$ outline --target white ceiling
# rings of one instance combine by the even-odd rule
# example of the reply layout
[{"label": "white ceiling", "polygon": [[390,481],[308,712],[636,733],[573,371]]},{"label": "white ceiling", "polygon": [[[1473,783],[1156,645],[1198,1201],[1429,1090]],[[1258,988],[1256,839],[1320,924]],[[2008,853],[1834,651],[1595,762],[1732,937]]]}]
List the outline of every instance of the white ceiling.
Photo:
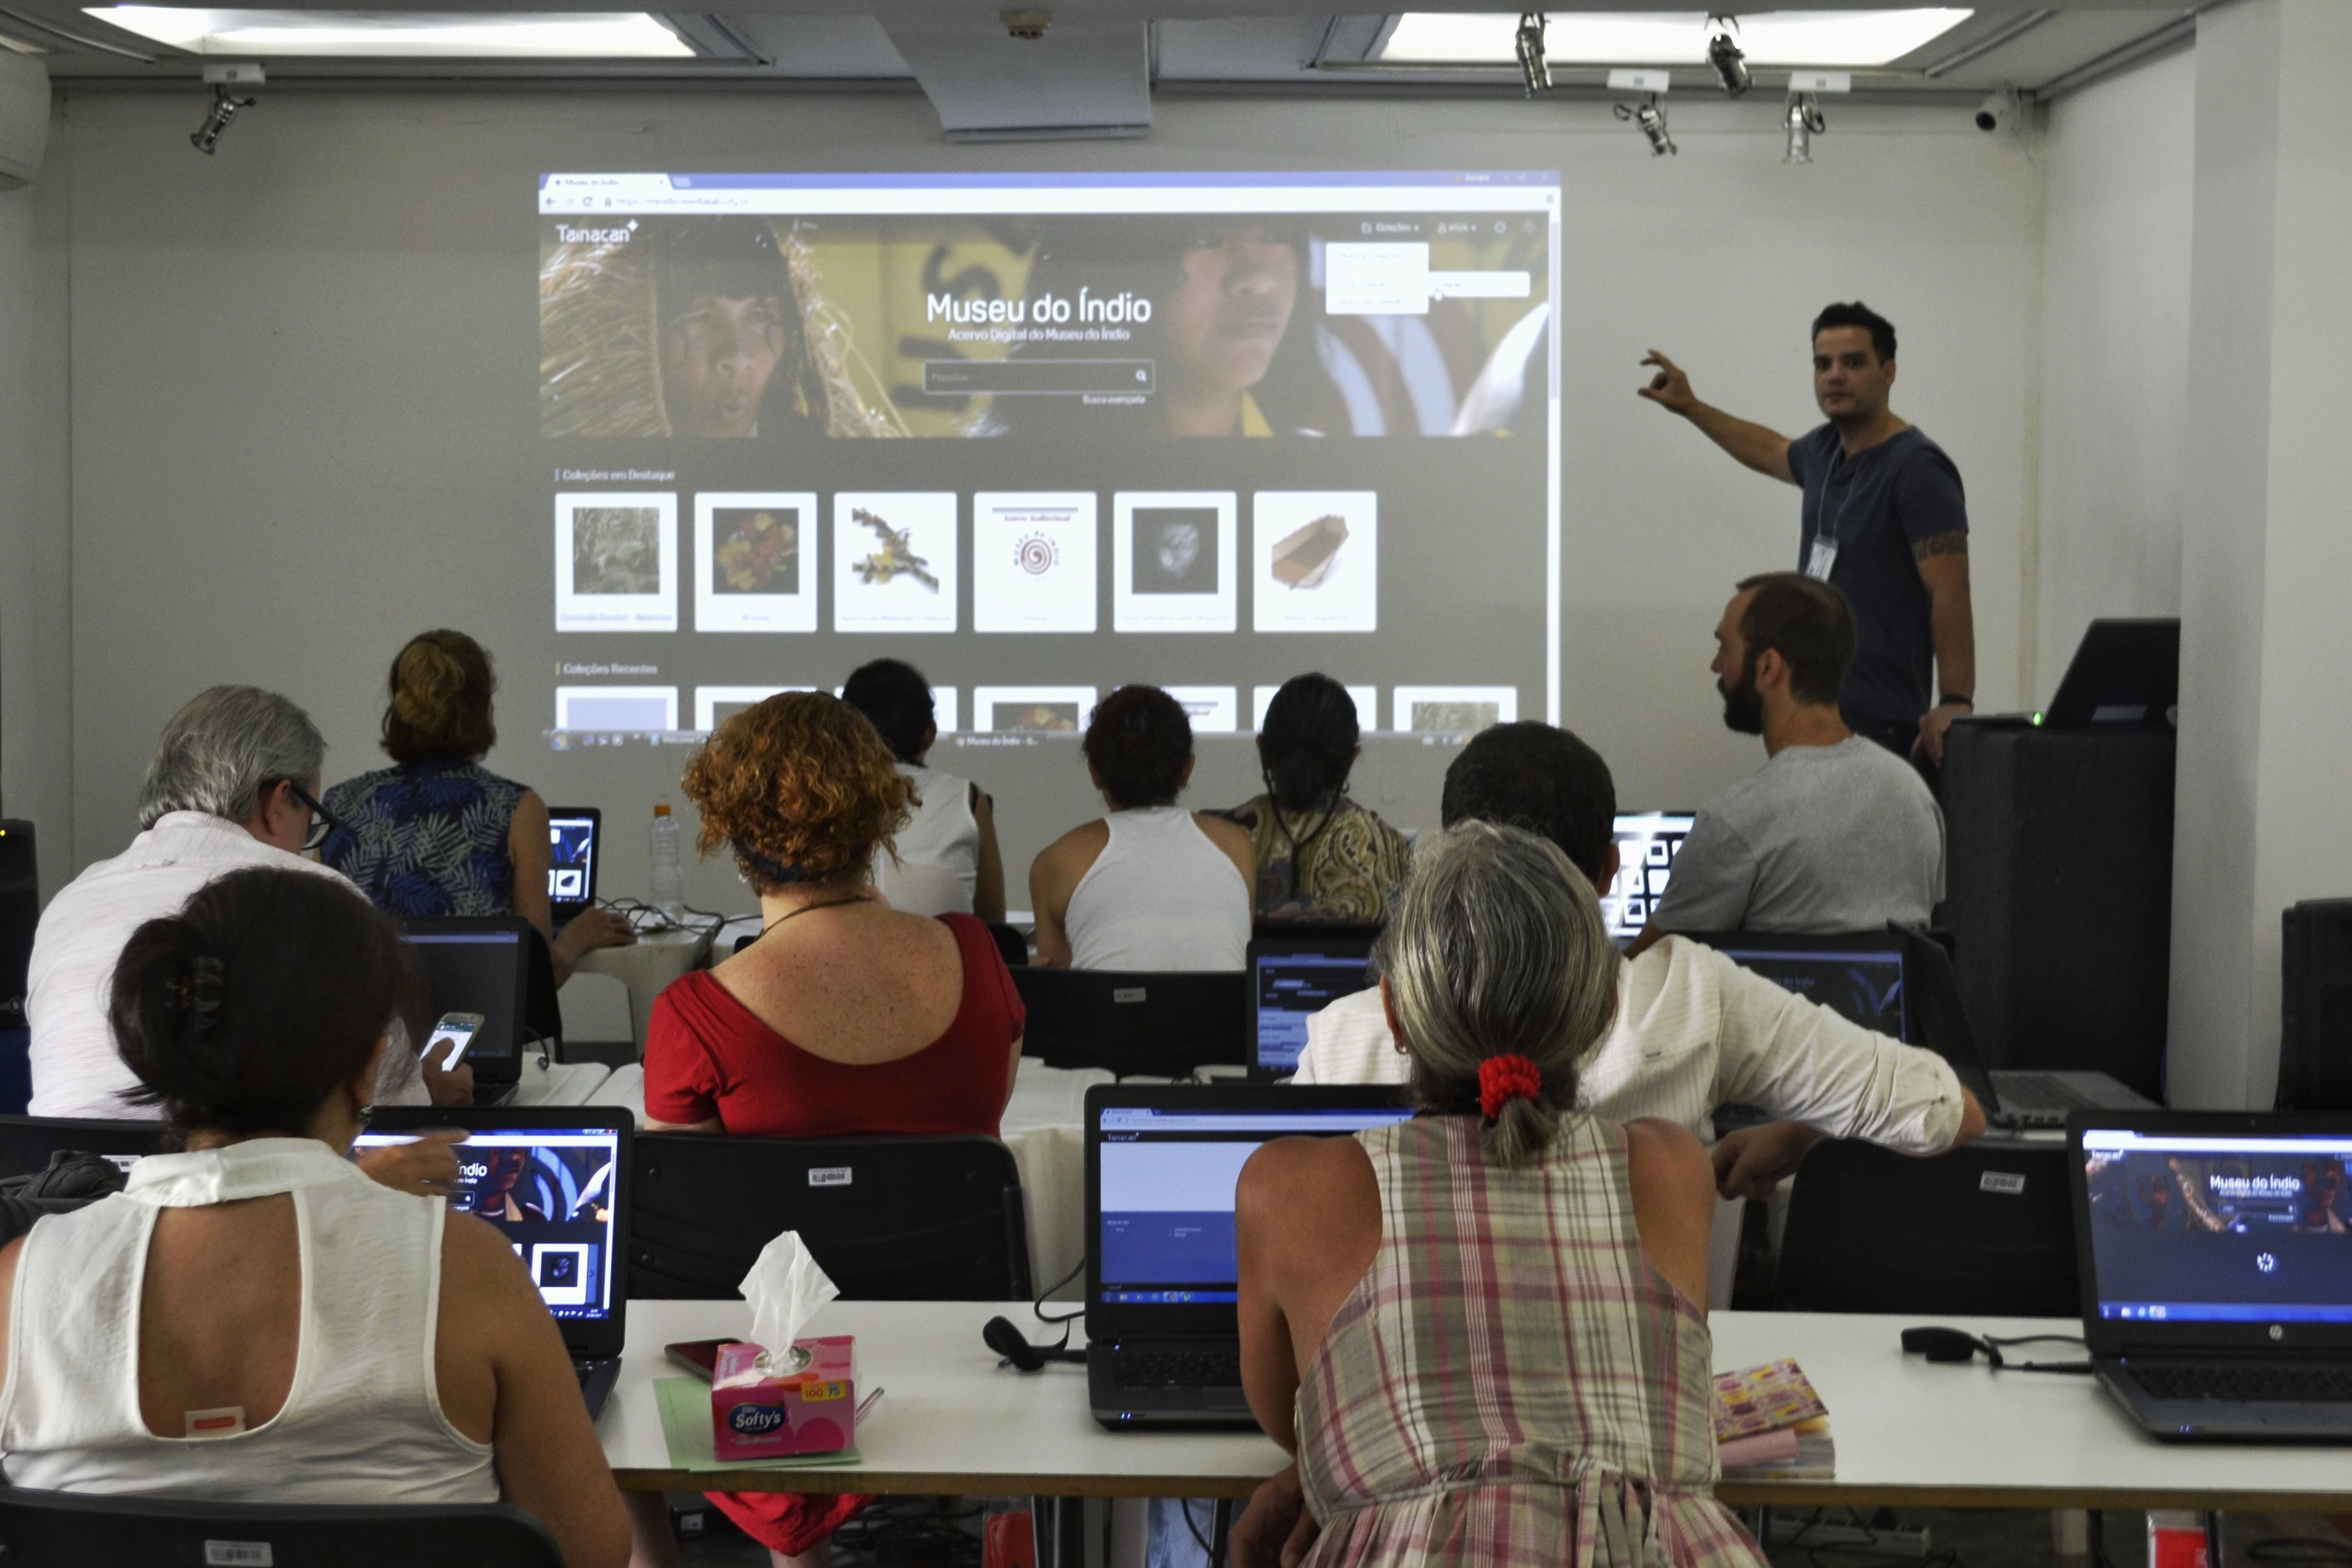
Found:
[{"label": "white ceiling", "polygon": [[[1515,69],[1473,72],[1362,69],[1388,19],[1381,15],[1336,16],[1307,0],[1253,0],[1247,15],[1228,15],[1238,0],[1086,0],[1050,5],[1059,25],[1036,44],[1010,43],[997,16],[1004,0],[901,0],[857,16],[838,14],[839,0],[754,0],[716,15],[673,15],[672,19],[712,58],[684,61],[554,63],[269,59],[271,85],[381,79],[488,83],[520,79],[759,85],[865,83],[925,88],[947,112],[946,97],[987,114],[1051,122],[1056,77],[1084,106],[1060,117],[1066,123],[1101,124],[1131,108],[1136,89],[1199,89],[1232,84],[1310,92],[1519,91]],[[1885,71],[1857,73],[1857,90],[1981,94],[2006,84],[2032,92],[2179,24],[2196,6],[2135,0],[2045,0],[2039,7],[1986,10]],[[58,82],[192,82],[202,61],[95,21],[68,0],[0,0],[0,32],[47,47],[44,62]],[[372,0],[370,11],[578,10],[581,0]],[[1608,0],[1552,9],[1690,9],[1690,0]],[[1930,77],[1929,68],[2002,34],[2014,34],[1976,58]],[[1563,89],[1599,89],[1601,72],[1557,72]],[[1808,9],[1884,5],[1889,0],[1801,0]],[[1691,87],[1712,83],[1696,61],[1686,70]],[[1430,9],[1493,10],[1495,4],[1440,4]],[[1759,70],[1759,90],[1770,90],[1780,72]]]}]

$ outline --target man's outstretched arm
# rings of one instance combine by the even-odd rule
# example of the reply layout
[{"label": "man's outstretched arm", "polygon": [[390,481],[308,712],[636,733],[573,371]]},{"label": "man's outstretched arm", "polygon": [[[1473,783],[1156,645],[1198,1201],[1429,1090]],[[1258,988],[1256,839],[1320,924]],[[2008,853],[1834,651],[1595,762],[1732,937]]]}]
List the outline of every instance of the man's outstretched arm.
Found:
[{"label": "man's outstretched arm", "polygon": [[1790,439],[1767,427],[1733,416],[1696,399],[1686,374],[1660,352],[1652,349],[1641,363],[1657,367],[1658,373],[1647,384],[1637,389],[1637,395],[1686,418],[1729,455],[1752,470],[1792,485],[1799,483],[1789,462]]}]

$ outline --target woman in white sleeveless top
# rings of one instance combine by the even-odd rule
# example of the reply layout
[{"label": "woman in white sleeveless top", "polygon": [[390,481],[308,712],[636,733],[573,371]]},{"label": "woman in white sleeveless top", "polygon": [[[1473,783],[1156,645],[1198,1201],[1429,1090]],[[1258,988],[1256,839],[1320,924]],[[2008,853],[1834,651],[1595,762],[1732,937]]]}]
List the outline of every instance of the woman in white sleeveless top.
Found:
[{"label": "woman in white sleeveless top", "polygon": [[1108,817],[1074,829],[1041,853],[1031,868],[1037,964],[1129,971],[1241,970],[1252,931],[1255,860],[1248,831],[1219,816],[1191,812],[1173,804],[1193,772],[1190,721],[1176,700],[1155,687],[1128,686],[1116,690],[1097,708],[1083,742],[1091,778],[1112,809]]},{"label": "woman in white sleeveless top", "polygon": [[354,891],[321,878],[253,868],[212,882],[176,916],[147,922],[129,941],[115,973],[110,1018],[122,1056],[187,1150],[139,1162],[125,1192],[68,1215],[48,1216],[0,1253],[5,1380],[0,1384],[0,1458],[11,1484],[42,1489],[293,1503],[487,1503],[503,1497],[545,1522],[572,1568],[616,1568],[629,1558],[629,1526],[553,1322],[508,1243],[488,1224],[371,1180],[348,1160],[406,982],[397,935]]},{"label": "woman in white sleeveless top", "polygon": [[959,911],[1000,923],[1006,917],[1003,871],[989,796],[973,784],[926,763],[938,734],[933,699],[924,676],[900,660],[877,658],[854,671],[842,692],[843,700],[866,714],[898,759],[898,772],[914,783],[919,797],[911,819],[895,837],[891,853],[875,858],[873,883],[893,909],[932,917]]}]

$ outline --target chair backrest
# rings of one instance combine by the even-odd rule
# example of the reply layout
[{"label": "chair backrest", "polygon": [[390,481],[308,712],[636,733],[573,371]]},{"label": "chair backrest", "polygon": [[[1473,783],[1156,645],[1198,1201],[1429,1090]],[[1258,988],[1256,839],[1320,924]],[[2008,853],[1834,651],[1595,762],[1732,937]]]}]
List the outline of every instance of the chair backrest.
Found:
[{"label": "chair backrest", "polygon": [[1012,972],[1027,1010],[1024,1052],[1056,1068],[1103,1068],[1120,1075],[1183,1076],[1204,1065],[1247,1065],[1250,1060],[1252,1016],[1247,972],[1128,972],[1024,967]]},{"label": "chair backrest", "polygon": [[1030,964],[1030,952],[1027,940],[1017,928],[1007,922],[997,921],[988,923],[988,928],[1005,963],[1012,968],[1019,968]]},{"label": "chair backrest", "polygon": [[132,1121],[0,1115],[0,1178],[35,1174],[47,1168],[54,1152],[82,1150],[122,1163],[162,1150],[164,1129],[160,1121]]},{"label": "chair backrest", "polygon": [[330,1506],[226,1503],[168,1498],[49,1492],[0,1487],[0,1556],[25,1568],[79,1568],[92,1563],[268,1565],[272,1568],[408,1568],[424,1562],[440,1568],[563,1568],[562,1555],[545,1525],[509,1504]]},{"label": "chair backrest", "polygon": [[1933,1158],[1910,1158],[1854,1140],[1819,1143],[1808,1153],[1794,1180],[1774,1287],[1774,1308],[1790,1310],[2074,1317],[2080,1311],[2080,1288],[2065,1146],[2029,1146],[2008,1141],[1969,1144]]},{"label": "chair backrest", "polygon": [[519,1035],[524,1042],[537,1041],[552,1059],[564,1060],[562,1008],[550,942],[534,927],[530,931],[525,959],[525,989]]},{"label": "chair backrest", "polygon": [[1018,1169],[1001,1141],[978,1136],[792,1140],[646,1133],[635,1140],[628,1288],[634,1299],[732,1300],[761,1250],[782,1231],[796,1231],[845,1300],[1011,1301],[1032,1296],[1024,1206]]}]

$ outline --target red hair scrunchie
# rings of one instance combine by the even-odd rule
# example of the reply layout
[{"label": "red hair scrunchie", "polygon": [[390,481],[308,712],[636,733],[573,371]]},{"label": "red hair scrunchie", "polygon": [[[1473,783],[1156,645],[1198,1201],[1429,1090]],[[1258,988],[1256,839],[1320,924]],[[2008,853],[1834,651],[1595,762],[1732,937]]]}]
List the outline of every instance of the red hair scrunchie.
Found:
[{"label": "red hair scrunchie", "polygon": [[1537,1099],[1542,1089],[1542,1072],[1532,1060],[1520,1054],[1507,1054],[1485,1059],[1479,1067],[1480,1106],[1484,1116],[1489,1122],[1496,1119],[1505,1105],[1513,1098]]}]

